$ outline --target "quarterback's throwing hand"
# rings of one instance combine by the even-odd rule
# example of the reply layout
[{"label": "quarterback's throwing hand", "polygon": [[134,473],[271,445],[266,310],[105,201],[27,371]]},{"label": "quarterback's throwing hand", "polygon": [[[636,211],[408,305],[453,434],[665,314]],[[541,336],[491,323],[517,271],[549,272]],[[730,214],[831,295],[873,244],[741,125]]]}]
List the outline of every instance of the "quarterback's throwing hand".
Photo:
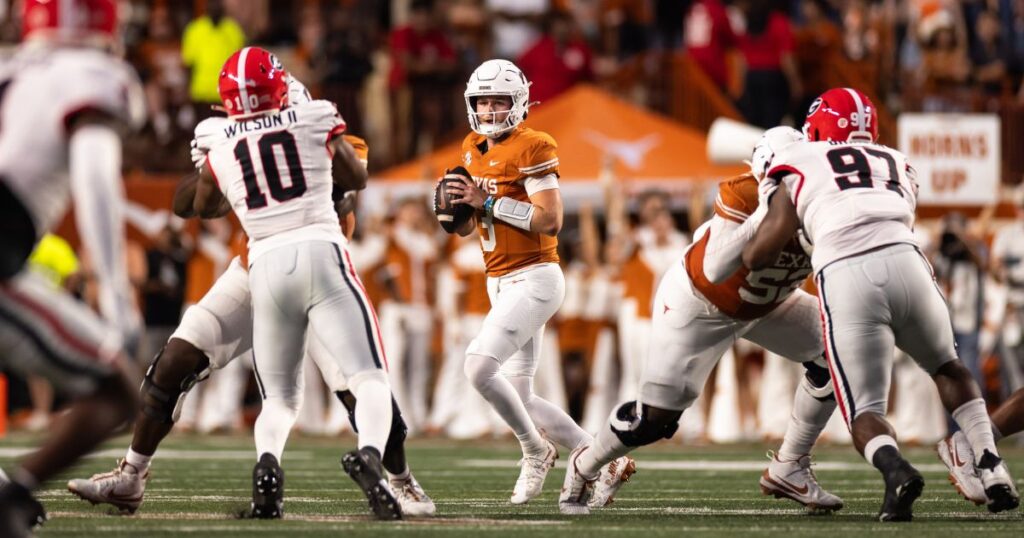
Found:
[{"label": "quarterback's throwing hand", "polygon": [[453,183],[447,187],[452,190],[458,196],[451,199],[453,204],[464,204],[469,205],[477,209],[482,209],[487,198],[487,193],[479,187],[469,178],[460,175],[463,184]]}]

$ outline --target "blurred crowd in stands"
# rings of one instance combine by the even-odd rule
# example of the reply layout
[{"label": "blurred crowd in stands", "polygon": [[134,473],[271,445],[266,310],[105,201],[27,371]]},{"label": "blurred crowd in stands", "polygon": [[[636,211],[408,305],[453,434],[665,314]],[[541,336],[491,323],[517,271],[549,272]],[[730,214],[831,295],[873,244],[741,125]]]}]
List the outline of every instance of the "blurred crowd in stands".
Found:
[{"label": "blurred crowd in stands", "polygon": [[[941,111],[995,110],[1007,99],[1024,99],[1020,84],[1024,61],[1024,0],[123,0],[126,54],[145,80],[151,116],[146,132],[132,148],[131,166],[148,171],[180,171],[188,169],[187,146],[193,127],[217,101],[215,78],[224,59],[243,44],[259,44],[276,52],[288,68],[318,96],[337,102],[352,131],[367,138],[372,148],[371,171],[379,171],[460,136],[466,130],[462,92],[468,73],[485,58],[502,57],[516,61],[533,82],[531,97],[542,104],[582,80],[601,84],[635,102],[667,113],[673,95],[656,90],[666,77],[661,59],[667,54],[686,54],[751,123],[769,128],[783,121],[798,123],[810,100],[833,83],[836,69],[893,113],[908,110]],[[16,43],[19,23],[7,8],[0,34],[6,43]]]},{"label": "blurred crowd in stands", "polygon": [[[863,88],[887,111],[999,111],[1024,104],[1024,0],[124,0],[125,52],[145,82],[150,116],[144,133],[128,144],[126,166],[148,173],[181,174],[191,169],[187,146],[194,126],[217,103],[216,80],[222,61],[246,43],[269,47],[315,96],[336,101],[352,132],[369,140],[371,174],[466,135],[464,82],[475,65],[493,56],[514,59],[532,81],[531,98],[543,104],[579,82],[592,82],[636,103],[671,116],[673,92],[665,90],[665,56],[685,56],[748,122],[765,127],[799,123],[812,97],[838,81]],[[591,431],[604,422],[613,404],[631,397],[646,350],[651,301],[660,276],[682,254],[691,233],[707,214],[702,200],[674,200],[656,190],[630,198],[608,181],[606,204],[570,215],[559,245],[567,280],[566,302],[547,333],[537,393],[566,408]],[[395,391],[414,433],[436,433],[467,438],[504,432],[504,428],[462,376],[462,353],[488,309],[482,258],[477,242],[442,235],[424,198],[391,199],[384,214],[361,214],[352,253],[379,313]],[[989,212],[971,221],[953,213],[921,235],[949,299],[961,355],[981,382],[992,405],[1024,382],[1024,209],[1015,221],[997,227]],[[237,227],[224,219],[189,225],[164,213],[131,208],[127,217],[148,239],[130,246],[131,273],[148,329],[138,359],[143,369],[173,330],[184,307],[199,300],[239,248]],[[683,438],[724,441],[782,435],[800,367],[739,342],[722,362],[698,408],[684,416]],[[245,360],[236,362],[195,390],[182,416],[182,426],[207,431],[239,428],[244,422],[244,395],[255,402]],[[905,360],[898,363],[893,404],[897,429],[910,440],[929,441],[941,437],[946,419],[928,377]],[[39,246],[33,265],[90,302],[89,263],[53,235]],[[309,433],[334,433],[346,427],[346,414],[308,366],[306,405],[298,427]],[[23,427],[44,428],[55,397],[35,380],[13,380],[12,402]],[[8,5],[0,31],[3,43],[16,44],[19,24]],[[847,435],[839,422],[828,431],[834,440]]]}]

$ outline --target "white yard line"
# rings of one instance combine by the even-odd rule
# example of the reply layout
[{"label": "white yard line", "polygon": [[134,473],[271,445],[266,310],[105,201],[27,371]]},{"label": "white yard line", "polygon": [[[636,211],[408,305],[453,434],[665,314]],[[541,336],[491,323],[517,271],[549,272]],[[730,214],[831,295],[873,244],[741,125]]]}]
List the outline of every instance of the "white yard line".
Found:
[{"label": "white yard line", "polygon": [[[195,460],[229,460],[250,459],[255,461],[255,450],[198,450],[176,449],[159,449],[153,457],[156,459]],[[0,458],[18,458],[35,451],[36,447],[0,447]],[[125,456],[125,448],[107,449],[87,454],[84,458],[120,458]],[[313,452],[297,450],[287,452],[287,459],[308,460],[313,459]]]},{"label": "white yard line", "polygon": [[[641,456],[637,461],[637,467],[641,470],[645,469],[669,471],[763,471],[768,464],[767,460],[674,460],[670,461],[645,460]],[[812,468],[816,471],[859,471],[874,470],[865,462],[815,462]],[[504,468],[517,466],[518,460],[478,459],[468,459],[457,462],[458,466],[476,468]],[[915,468],[922,472],[944,472],[948,470],[941,462],[932,464],[916,464]],[[564,468],[566,463],[559,461],[555,467]]]},{"label": "white yard line", "polygon": [[[435,517],[433,518],[410,518],[402,521],[388,523],[389,525],[442,526],[538,526],[567,525],[571,522],[567,520],[521,520],[455,517],[456,518]],[[236,519],[227,514],[184,512],[166,513],[139,512],[129,516],[120,516],[133,519],[162,521],[171,520],[213,520],[232,521]],[[364,523],[373,521],[369,515],[302,515],[286,514],[284,521],[291,522],[295,521],[317,523]],[[50,518],[85,518],[89,519],[115,517],[105,513],[78,511],[54,511],[49,513]],[[231,530],[239,530],[236,526]],[[179,530],[176,526],[175,531]]]}]

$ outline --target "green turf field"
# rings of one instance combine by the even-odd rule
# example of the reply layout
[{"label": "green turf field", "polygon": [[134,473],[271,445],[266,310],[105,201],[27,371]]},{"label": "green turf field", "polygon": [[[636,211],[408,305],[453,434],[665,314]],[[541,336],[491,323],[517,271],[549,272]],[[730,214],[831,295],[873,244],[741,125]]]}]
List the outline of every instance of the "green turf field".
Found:
[{"label": "green turf field", "polygon": [[[561,465],[550,474],[543,495],[526,507],[513,508],[507,501],[518,471],[516,446],[508,442],[457,443],[440,440],[412,441],[409,447],[414,474],[437,503],[438,517],[390,524],[368,520],[365,499],[339,467],[339,456],[354,443],[351,437],[333,440],[292,437],[283,462],[286,474],[286,518],[282,521],[244,521],[232,516],[248,506],[254,457],[251,438],[177,435],[169,438],[154,464],[144,504],[134,516],[118,516],[111,507],[89,505],[66,492],[63,479],[46,484],[39,495],[52,517],[39,536],[241,536],[553,536],[564,537],[631,536],[748,536],[752,534],[782,536],[866,536],[870,533],[961,536],[1024,536],[1024,518],[1016,511],[995,517],[959,498],[947,483],[944,469],[930,448],[908,449],[911,460],[924,473],[927,487],[915,506],[915,522],[907,524],[882,524],[874,521],[883,495],[881,477],[847,446],[819,449],[816,472],[822,484],[845,499],[846,508],[833,516],[807,516],[793,502],[762,497],[756,483],[765,463],[766,445],[693,447],[665,444],[639,451],[639,472],[621,491],[614,505],[581,518],[560,516],[555,502],[565,469]],[[122,438],[86,460],[69,477],[110,470],[128,442]],[[0,465],[8,464],[20,448],[31,446],[31,437],[12,436],[0,441]],[[1002,448],[1021,489],[1024,484],[1024,449],[1007,447]]]}]

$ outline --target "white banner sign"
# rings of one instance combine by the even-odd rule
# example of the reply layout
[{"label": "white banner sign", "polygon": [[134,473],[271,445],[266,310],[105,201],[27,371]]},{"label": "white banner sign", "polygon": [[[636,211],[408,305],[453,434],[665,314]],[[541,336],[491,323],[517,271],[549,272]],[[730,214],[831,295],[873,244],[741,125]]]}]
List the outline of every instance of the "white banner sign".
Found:
[{"label": "white banner sign", "polygon": [[1000,121],[997,115],[983,114],[903,114],[899,116],[899,150],[906,154],[911,164],[917,171],[920,190],[919,203],[923,205],[986,205],[996,202],[1001,173],[1000,154]]}]

